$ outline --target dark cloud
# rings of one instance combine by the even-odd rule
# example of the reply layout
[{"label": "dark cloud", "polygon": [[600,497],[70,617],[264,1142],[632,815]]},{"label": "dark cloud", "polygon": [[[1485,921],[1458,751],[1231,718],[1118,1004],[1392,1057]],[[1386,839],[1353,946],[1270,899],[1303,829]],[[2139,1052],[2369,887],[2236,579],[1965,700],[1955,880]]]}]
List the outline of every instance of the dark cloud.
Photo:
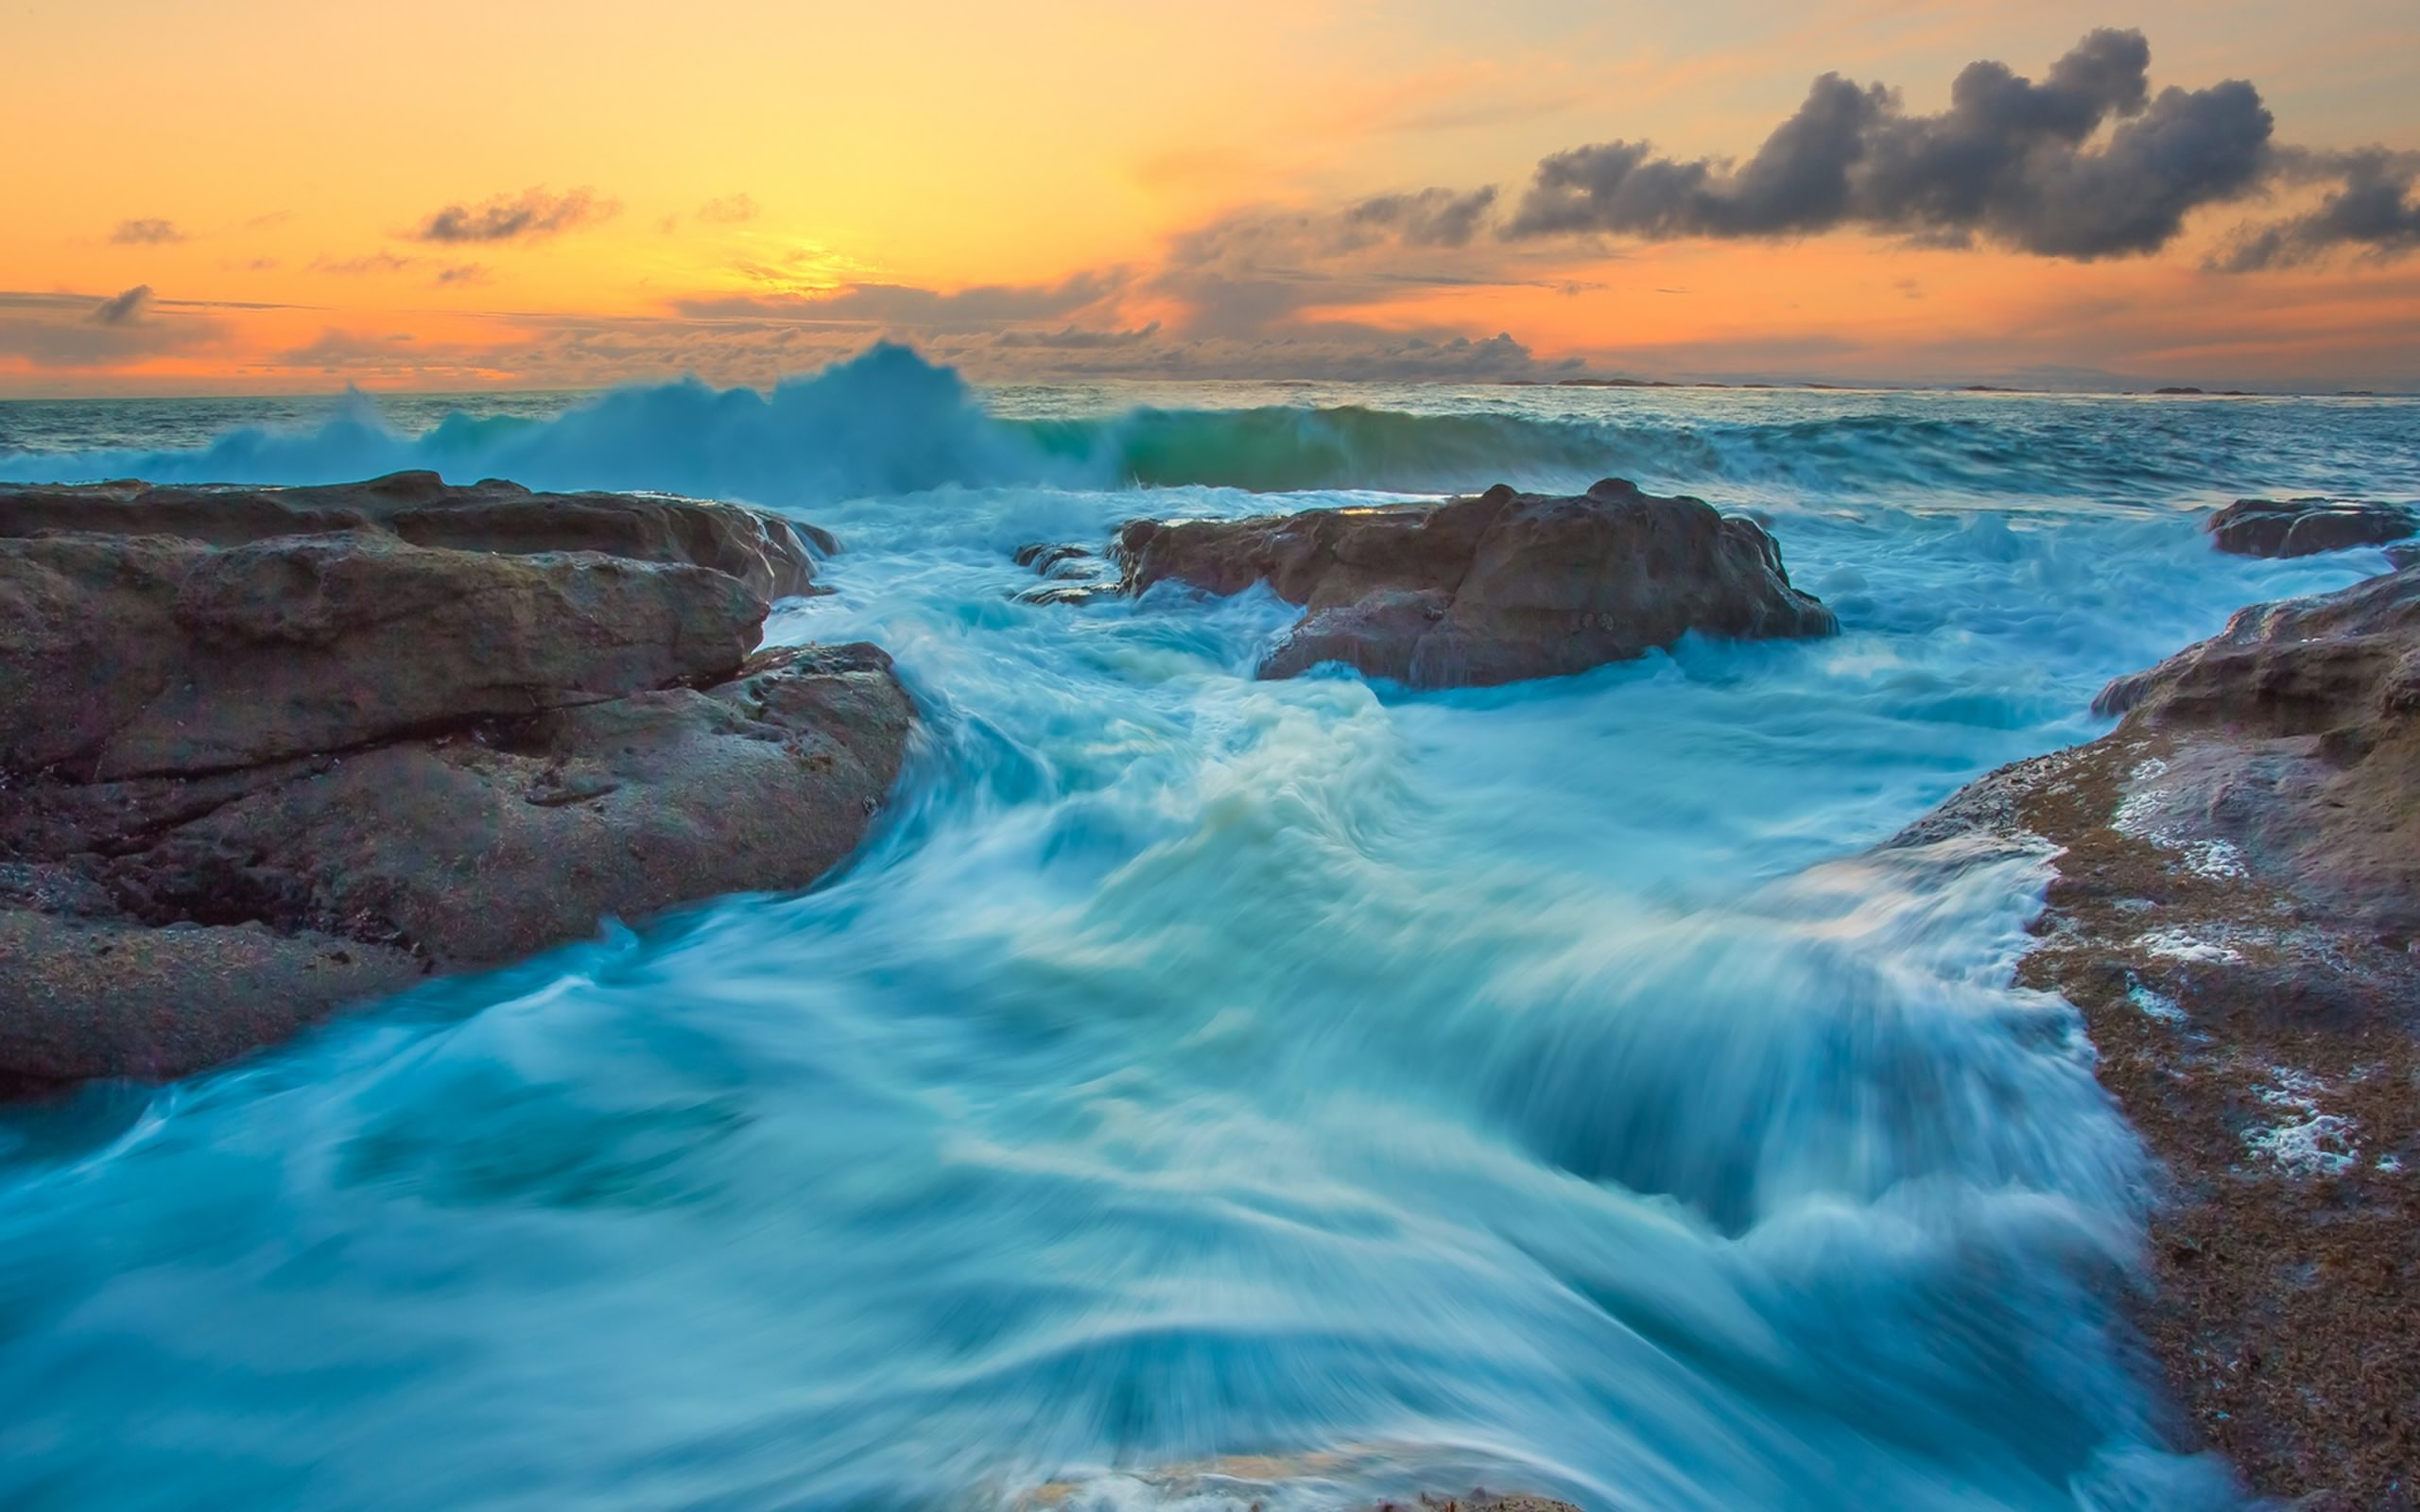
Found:
[{"label": "dark cloud", "polygon": [[558,197],[541,188],[530,188],[516,196],[500,196],[476,205],[452,204],[427,216],[409,234],[421,241],[448,244],[477,243],[543,238],[612,218],[620,209],[618,201],[599,198],[588,188],[577,188]]},{"label": "dark cloud", "polygon": [[280,366],[313,369],[322,371],[359,370],[392,371],[420,367],[431,356],[419,347],[408,333],[379,335],[351,332],[330,327],[309,344],[277,353],[273,360]]},{"label": "dark cloud", "polygon": [[442,285],[470,285],[482,284],[492,281],[492,270],[486,264],[465,263],[445,266],[436,273],[434,283]]},{"label": "dark cloud", "polygon": [[1366,198],[1338,210],[1243,210],[1181,233],[1171,240],[1168,263],[1177,267],[1220,267],[1234,271],[1276,272],[1366,252],[1464,248],[1482,227],[1498,196],[1493,185],[1464,192],[1439,187]]},{"label": "dark cloud", "polygon": [[996,335],[994,345],[1008,349],[1032,349],[1062,352],[1093,351],[1138,347],[1152,340],[1160,333],[1161,323],[1155,320],[1144,327],[1128,330],[1080,329],[1069,325],[1057,331],[1009,330]]},{"label": "dark cloud", "polygon": [[735,224],[754,220],[759,215],[759,208],[749,194],[740,193],[706,200],[694,214],[699,221],[719,224]]},{"label": "dark cloud", "polygon": [[149,285],[142,284],[100,301],[93,309],[88,318],[95,324],[112,327],[129,326],[139,322],[154,301],[154,293]]},{"label": "dark cloud", "polygon": [[1348,208],[1342,219],[1348,228],[1390,232],[1408,247],[1462,247],[1472,239],[1498,197],[1493,185],[1461,195],[1442,187],[1369,198]]},{"label": "dark cloud", "polygon": [[1495,190],[1462,191],[1433,188],[1365,198],[1334,210],[1240,210],[1174,236],[1150,286],[1187,307],[1182,324],[1191,335],[1255,338],[1299,318],[1303,312],[1394,301],[1420,289],[1498,286],[1536,282],[1509,267],[1520,256],[1497,242],[1473,247],[1495,202]]},{"label": "dark cloud", "polygon": [[2399,153],[2373,147],[2345,153],[2290,153],[2285,169],[2290,178],[2335,180],[2338,186],[2313,212],[2242,232],[2213,265],[2226,271],[2249,271],[2308,263],[2345,249],[2386,259],[2420,250],[2420,153]]},{"label": "dark cloud", "polygon": [[[1407,333],[1343,321],[1297,323],[1253,337],[1205,336],[1148,342],[1083,352],[1052,352],[1048,370],[1071,374],[1176,379],[1239,378],[1351,381],[1490,381],[1517,377],[1546,377],[1579,370],[1580,363],[1541,364],[1525,345],[1505,332],[1483,339],[1450,332]],[[963,361],[980,371],[981,357],[970,353]]]},{"label": "dark cloud", "polygon": [[2102,29],[2086,37],[2036,83],[1992,60],[1972,63],[1954,80],[1950,108],[1935,115],[1908,114],[1896,91],[1827,74],[1816,80],[1805,103],[1743,163],[1655,157],[1649,143],[1620,141],[1577,148],[1544,159],[1504,234],[1512,238],[1596,232],[1649,237],[1772,237],[1809,234],[1850,226],[1956,244],[1977,235],[2034,254],[2082,260],[2154,251],[2176,235],[2189,211],[2253,192],[2270,169],[2273,119],[2251,83],[2234,79],[2198,90],[2149,90],[2150,47],[2140,32]]},{"label": "dark cloud", "polygon": [[0,293],[0,361],[16,358],[39,369],[95,369],[208,345],[226,329],[218,318],[196,313],[191,304],[156,301],[149,285],[139,285],[97,301],[92,295]]},{"label": "dark cloud", "polygon": [[188,239],[170,219],[155,218],[128,218],[118,223],[110,236],[111,243],[121,245],[166,245],[180,243]]},{"label": "dark cloud", "polygon": [[674,309],[689,318],[731,318],[925,330],[967,329],[1015,321],[1058,320],[1111,297],[1128,282],[1124,269],[1080,272],[1052,285],[980,285],[948,293],[912,285],[870,283],[845,285],[828,294],[713,297],[675,301]]},{"label": "dark cloud", "polygon": [[336,259],[324,256],[315,259],[311,266],[313,270],[344,276],[358,276],[398,272],[415,266],[421,260],[416,257],[382,250],[377,252],[343,259]]}]

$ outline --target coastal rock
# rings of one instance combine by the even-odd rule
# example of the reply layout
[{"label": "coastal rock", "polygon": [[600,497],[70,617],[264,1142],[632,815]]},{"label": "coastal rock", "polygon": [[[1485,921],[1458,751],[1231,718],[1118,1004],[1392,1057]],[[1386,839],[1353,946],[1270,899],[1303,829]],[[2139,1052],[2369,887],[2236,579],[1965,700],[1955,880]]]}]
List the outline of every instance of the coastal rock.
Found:
[{"label": "coastal rock", "polygon": [[[414,545],[383,529],[348,528],[213,546],[178,535],[75,532],[0,540],[0,1083],[20,1091],[106,1075],[178,1076],[281,1038],[344,1003],[396,990],[429,973],[496,965],[590,934],[601,915],[635,916],[719,892],[806,886],[854,849],[900,768],[914,713],[884,653],[870,645],[786,648],[750,656],[768,606],[741,578],[710,567],[556,549],[517,555]],[[147,528],[156,519],[102,511],[97,522]]]},{"label": "coastal rock", "polygon": [[1105,560],[1092,548],[1072,544],[1032,543],[1018,548],[1012,555],[1016,565],[1030,569],[1044,582],[1012,594],[1018,602],[1044,605],[1074,605],[1117,594],[1119,588]]},{"label": "coastal rock", "polygon": [[635,561],[704,566],[732,576],[767,600],[814,593],[815,555],[839,549],[829,534],[766,511],[666,495],[535,492],[493,478],[465,487],[449,486],[434,472],[405,472],[357,483],[305,487],[156,486],[131,481],[73,486],[0,484],[0,537],[25,537],[46,531],[171,536],[209,545],[234,546],[281,536],[373,530],[419,546],[517,555],[591,550]]},{"label": "coastal rock", "polygon": [[2221,631],[2148,671],[2113,681],[2095,701],[2097,713],[2125,715],[2124,733],[2167,737],[2190,754],[2190,765],[2168,781],[2207,810],[2202,826],[2346,924],[2357,924],[2401,947],[2420,936],[2420,569],[2405,569],[2325,595],[2247,608]]},{"label": "coastal rock", "polygon": [[57,534],[0,541],[0,767],[29,772],[56,766],[81,780],[202,771],[354,746],[450,720],[499,716],[731,675],[755,643],[767,605],[737,579],[709,568],[634,561],[590,552],[513,556],[417,547],[377,533],[271,538],[223,550],[172,538]]},{"label": "coastal rock", "polygon": [[2383,545],[2409,538],[2420,531],[2420,515],[2397,506],[2308,497],[2286,501],[2242,499],[2217,510],[2204,524],[2219,550],[2238,555],[2264,558],[2293,558],[2333,551]]},{"label": "coastal rock", "polygon": [[2166,1178],[2152,1221],[2149,1264],[2156,1284],[2139,1317],[2174,1398],[2260,1493],[2315,1507],[2387,1506],[2420,1454],[2420,1340],[2408,1326],[2408,1299],[2420,1279],[2420,568],[2371,579],[2339,593],[2245,609],[2218,635],[2103,690],[2096,706],[2123,719],[2100,741],[2012,765],[1977,782],[1900,839],[1911,845],[1993,833],[2049,855],[2054,874],[2019,983],[2064,995],[2085,1018],[2099,1075],[2162,1162]]},{"label": "coastal rock", "polygon": [[1288,678],[1328,661],[1422,688],[1483,685],[1574,673],[1670,645],[1688,632],[1727,639],[1799,638],[1836,633],[1837,618],[1815,598],[1790,587],[1775,543],[1759,524],[1688,497],[1660,497],[1610,478],[1571,498],[1518,493],[1507,486],[1437,504],[1322,510],[1233,521],[1128,522],[1114,543],[1124,592],[1138,593],[1167,580],[1227,595],[1262,582],[1306,612],[1256,669],[1262,678]]}]

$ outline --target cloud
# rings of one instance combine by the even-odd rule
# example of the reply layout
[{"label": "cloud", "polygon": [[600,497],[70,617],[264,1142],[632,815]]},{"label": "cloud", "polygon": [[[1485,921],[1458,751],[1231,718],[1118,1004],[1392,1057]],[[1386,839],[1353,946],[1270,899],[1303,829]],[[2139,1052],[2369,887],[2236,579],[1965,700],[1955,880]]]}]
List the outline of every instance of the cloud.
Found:
[{"label": "cloud", "polygon": [[1337,209],[1290,210],[1251,209],[1236,212],[1176,235],[1167,254],[1170,266],[1272,272],[1369,251],[1460,249],[1471,242],[1496,200],[1496,189],[1489,186],[1464,193],[1439,187],[1366,198]]},{"label": "cloud", "polygon": [[1806,101],[1744,163],[1657,157],[1648,142],[1618,141],[1575,148],[1544,158],[1504,234],[1508,239],[1600,232],[1649,238],[1797,236],[1853,226],[1957,246],[1977,235],[2034,255],[2086,260],[2155,251],[2176,236],[2190,211],[2254,192],[2271,169],[2273,118],[2251,83],[2233,79],[2198,90],[2149,90],[2150,46],[2140,32],[2102,29],[2086,36],[2036,83],[1992,60],[1970,63],[1953,82],[1950,108],[1935,115],[1907,113],[1896,91],[1827,74],[1816,79]]},{"label": "cloud", "polygon": [[439,270],[433,282],[441,285],[459,285],[468,286],[492,283],[492,270],[487,264],[464,263],[446,266]]},{"label": "cloud", "polygon": [[2347,248],[2383,259],[2420,250],[2420,154],[2372,147],[2342,153],[2288,152],[2284,170],[2290,178],[2336,179],[2338,186],[2314,212],[2239,232],[2232,246],[2212,261],[2218,269],[2239,272],[2308,264]]},{"label": "cloud", "polygon": [[128,218],[119,222],[111,234],[110,242],[119,245],[173,245],[189,239],[170,219],[155,218]]},{"label": "cloud", "polygon": [[153,302],[155,293],[147,284],[134,286],[100,301],[91,312],[88,318],[95,324],[112,327],[121,327],[138,323]]},{"label": "cloud", "polygon": [[415,266],[420,258],[381,250],[376,252],[345,259],[336,259],[324,256],[315,259],[311,266],[314,270],[342,276],[358,276],[398,272]]},{"label": "cloud", "polygon": [[1054,284],[975,286],[947,293],[915,285],[866,283],[843,285],[828,294],[701,297],[673,301],[676,312],[693,319],[751,319],[925,330],[970,329],[1018,321],[1057,320],[1109,298],[1128,282],[1124,268],[1081,271]]},{"label": "cloud", "polygon": [[1577,372],[1582,365],[1575,360],[1542,365],[1528,347],[1506,332],[1483,338],[1450,333],[1404,333],[1340,321],[1305,322],[1257,338],[1209,337],[1167,343],[1133,360],[1098,364],[1094,370],[1104,376],[1187,378],[1281,378],[1335,381],[1486,381]]},{"label": "cloud", "polygon": [[315,369],[324,371],[367,369],[388,369],[417,365],[423,355],[410,335],[401,333],[380,336],[329,328],[309,344],[276,353],[273,360],[280,366]]},{"label": "cloud", "polygon": [[695,217],[701,221],[718,224],[738,224],[755,219],[760,212],[752,198],[744,192],[707,200],[695,211]]},{"label": "cloud", "polygon": [[1399,301],[1423,290],[1536,285],[1546,282],[1533,264],[1544,254],[1479,235],[1496,199],[1492,187],[1465,192],[1432,188],[1364,198],[1331,209],[1249,209],[1233,213],[1171,237],[1160,269],[1149,281],[1149,288],[1184,306],[1178,323],[1193,337],[1260,338],[1302,321],[1307,312]]},{"label": "cloud", "polygon": [[1144,327],[1127,330],[1098,330],[1064,327],[1057,331],[1009,330],[999,333],[994,339],[994,345],[1008,349],[1033,349],[1063,352],[1094,351],[1137,347],[1149,342],[1160,333],[1161,323],[1155,320]]},{"label": "cloud", "polygon": [[1443,188],[1430,188],[1416,193],[1389,195],[1365,199],[1346,209],[1342,221],[1349,228],[1391,232],[1406,247],[1461,247],[1469,243],[1496,199],[1497,191],[1491,185],[1462,195]]},{"label": "cloud", "polygon": [[166,310],[148,285],[139,285],[97,301],[91,295],[0,293],[0,366],[15,359],[37,369],[103,369],[208,344],[225,333],[225,325],[216,318],[194,313],[190,306]]},{"label": "cloud", "polygon": [[451,204],[428,215],[408,234],[420,241],[449,244],[478,243],[546,238],[582,226],[606,221],[619,213],[619,201],[599,198],[588,188],[577,188],[558,197],[535,186],[516,196],[499,196],[475,205]]}]

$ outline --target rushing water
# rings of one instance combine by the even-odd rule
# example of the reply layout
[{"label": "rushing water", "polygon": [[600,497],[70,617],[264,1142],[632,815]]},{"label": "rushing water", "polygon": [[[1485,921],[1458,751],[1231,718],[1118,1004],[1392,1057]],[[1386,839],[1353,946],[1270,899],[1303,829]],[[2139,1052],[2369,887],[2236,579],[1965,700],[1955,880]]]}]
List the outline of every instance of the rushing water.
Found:
[{"label": "rushing water", "polygon": [[[2195,511],[2241,492],[2409,493],[2420,465],[2411,403],[1403,387],[1020,388],[981,395],[890,350],[764,396],[693,387],[447,404],[0,406],[0,476],[333,481],[393,468],[747,497],[838,531],[830,595],[780,609],[773,639],[873,638],[895,654],[925,720],[892,805],[856,862],[809,894],[721,899],[483,977],[438,982],[217,1074],[0,1116],[0,1504],[14,1508],[1294,1507],[1475,1484],[1564,1493],[1594,1508],[2188,1507],[2230,1503],[2222,1469],[2167,1451],[2112,1319],[2139,1244],[2139,1148],[2096,1088],[2074,1015],[2007,983],[2041,879],[2028,860],[1869,848],[1994,764],[2091,735],[2094,688],[2215,628],[2244,601],[2347,582],[2377,555],[2279,564],[2213,555]],[[1096,540],[1133,514],[1228,514],[1493,483],[1577,486],[1610,472],[1766,513],[1799,581],[1841,611],[1843,636],[1806,645],[1699,645],[1571,679],[1426,696],[1334,675],[1264,685],[1247,668],[1289,612],[1265,594],[1045,609],[1011,603],[1020,542]]]}]

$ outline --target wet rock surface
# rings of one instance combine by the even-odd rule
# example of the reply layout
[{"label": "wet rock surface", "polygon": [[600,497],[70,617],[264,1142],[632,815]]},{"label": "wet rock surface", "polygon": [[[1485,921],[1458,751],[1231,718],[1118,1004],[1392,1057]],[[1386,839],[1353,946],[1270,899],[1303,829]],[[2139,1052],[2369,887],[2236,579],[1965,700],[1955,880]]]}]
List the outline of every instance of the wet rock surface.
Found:
[{"label": "wet rock surface", "polygon": [[[584,539],[635,539],[659,560],[580,550],[430,546],[403,539],[395,516],[320,527],[315,496],[429,503],[430,490],[411,476],[334,490],[0,490],[0,1083],[17,1091],[98,1076],[174,1077],[281,1038],[344,1003],[398,989],[429,973],[494,965],[590,934],[602,915],[634,916],[721,892],[804,887],[854,850],[900,767],[914,713],[881,650],[866,644],[752,652],[769,607],[757,581],[804,587],[812,564],[786,524],[726,507],[639,499],[629,527],[606,524],[612,496],[533,496],[501,484],[442,493],[462,540],[559,541],[575,518]],[[63,492],[94,504],[78,531],[57,530],[54,501]],[[299,511],[315,524],[302,534],[249,534]],[[516,499],[536,516],[525,528],[509,519]]]},{"label": "wet rock surface", "polygon": [[2410,1298],[2420,1290],[2420,569],[2377,577],[2337,593],[2243,610],[2223,632],[2104,691],[2098,706],[2124,717],[2101,741],[2006,767],[1971,785],[1901,838],[1910,843],[1981,834],[2056,850],[2047,902],[2018,979],[2066,997],[2085,1017],[2100,1078],[2160,1160],[2141,1326],[2196,1438],[2226,1453],[2256,1490],[2313,1508],[2410,1507],[2420,1453],[2420,1332],[2410,1326]]},{"label": "wet rock surface", "polygon": [[1234,521],[1130,521],[1113,545],[1123,592],[1136,594],[1166,581],[1229,595],[1262,582],[1306,612],[1260,663],[1260,678],[1289,678],[1329,662],[1424,688],[1484,685],[1575,673],[1669,645],[1690,632],[1723,639],[1800,638],[1836,633],[1837,618],[1812,596],[1791,588],[1774,542],[1761,525],[1692,498],[1652,496],[1621,480],[1604,480],[1579,496],[1525,495],[1501,485],[1480,495],[1430,504],[1322,510]]},{"label": "wet rock surface", "polygon": [[2238,555],[2264,558],[2292,558],[2360,547],[2379,546],[2411,538],[2420,528],[2420,515],[2399,506],[2309,497],[2285,501],[2244,498],[2216,511],[2204,526],[2220,550]]},{"label": "wet rock surface", "polygon": [[754,644],[767,606],[737,579],[709,568],[643,562],[591,552],[512,555],[424,548],[371,532],[271,538],[222,550],[169,537],[54,534],[0,541],[0,767],[87,779],[207,771],[354,746],[465,718],[505,716],[732,674]]},{"label": "wet rock surface", "polygon": [[1018,602],[1046,605],[1073,605],[1118,594],[1119,588],[1109,562],[1094,550],[1080,545],[1035,543],[1017,548],[1012,558],[1017,566],[1028,569],[1045,581],[1013,594]]},{"label": "wet rock surface", "polygon": [[356,483],[286,488],[216,485],[157,486],[132,481],[82,485],[0,484],[0,537],[26,537],[47,531],[170,536],[222,548],[284,536],[370,531],[420,546],[518,555],[566,551],[596,551],[636,561],[702,566],[735,577],[760,597],[773,599],[814,592],[815,554],[838,550],[829,534],[765,511],[668,495],[536,492],[502,479],[454,487],[429,472],[406,472]]}]

